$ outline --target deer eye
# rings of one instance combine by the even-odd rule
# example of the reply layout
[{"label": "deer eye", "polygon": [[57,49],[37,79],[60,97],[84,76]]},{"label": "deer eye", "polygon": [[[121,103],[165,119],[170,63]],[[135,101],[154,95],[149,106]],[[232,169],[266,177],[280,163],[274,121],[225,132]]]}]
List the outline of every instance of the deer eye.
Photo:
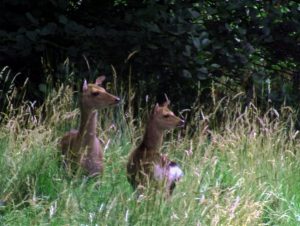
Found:
[{"label": "deer eye", "polygon": [[167,118],[171,117],[169,116],[171,115],[165,115],[162,117]]},{"label": "deer eye", "polygon": [[93,97],[94,96],[97,96],[101,94],[98,92],[92,92]]}]

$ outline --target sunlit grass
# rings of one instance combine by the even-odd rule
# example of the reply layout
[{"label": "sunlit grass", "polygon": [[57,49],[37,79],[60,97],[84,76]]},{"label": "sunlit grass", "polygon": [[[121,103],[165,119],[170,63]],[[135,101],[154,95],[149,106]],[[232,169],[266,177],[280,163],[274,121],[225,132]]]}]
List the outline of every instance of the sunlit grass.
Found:
[{"label": "sunlit grass", "polygon": [[[0,224],[7,225],[166,225],[298,225],[300,220],[299,142],[297,133],[294,129],[293,113],[291,109],[283,108],[278,112],[273,109],[264,115],[253,106],[242,110],[235,98],[215,104],[215,111],[204,112],[205,120],[196,116],[184,131],[195,131],[191,134],[183,131],[168,132],[162,150],[179,163],[183,169],[185,176],[177,185],[173,197],[166,201],[159,192],[148,191],[142,200],[137,199],[126,179],[125,166],[128,154],[139,140],[143,130],[142,126],[146,113],[142,111],[134,120],[129,109],[125,109],[123,104],[115,108],[102,111],[99,117],[99,136],[105,144],[105,170],[102,177],[88,179],[83,176],[70,177],[61,167],[59,151],[57,145],[62,134],[72,127],[76,127],[78,118],[78,110],[73,108],[72,91],[67,87],[62,87],[50,95],[42,107],[31,110],[26,102],[16,110],[17,114],[7,114],[0,127]],[[195,109],[193,113],[200,115],[202,109]],[[217,120],[222,120],[218,127],[213,126]]]}]

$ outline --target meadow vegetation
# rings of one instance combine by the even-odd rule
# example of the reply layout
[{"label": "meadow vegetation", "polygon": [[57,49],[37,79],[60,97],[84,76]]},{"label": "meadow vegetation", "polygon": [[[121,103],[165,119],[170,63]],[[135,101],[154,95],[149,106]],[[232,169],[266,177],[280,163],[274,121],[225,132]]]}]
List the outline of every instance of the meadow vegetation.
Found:
[{"label": "meadow vegetation", "polygon": [[[37,1],[3,0],[0,10],[0,225],[230,225],[300,225],[299,133],[300,71],[300,3],[296,1],[202,1],[160,0],[155,1],[123,0],[104,1],[88,0],[49,0]],[[130,152],[141,140],[147,118],[156,101],[161,102],[164,92],[170,97],[172,110],[187,121],[185,127],[166,132],[162,150],[180,165],[184,172],[184,178],[178,183],[171,199],[166,201],[160,192],[150,189],[139,200],[126,179],[126,163]],[[123,99],[117,107],[102,110],[99,115],[98,132],[105,151],[105,168],[102,177],[87,178],[79,173],[72,177],[63,169],[58,144],[64,133],[79,125],[78,93],[84,79],[90,81],[103,74],[107,75],[107,90]]]},{"label": "meadow vegetation", "polygon": [[[265,112],[261,112],[252,102],[245,108],[240,100],[245,93],[230,95],[222,99],[216,99],[210,108],[203,108],[197,103],[190,109],[181,111],[182,117],[190,117],[185,128],[167,132],[162,151],[180,164],[185,174],[183,179],[178,183],[171,200],[165,200],[160,192],[149,189],[143,198],[138,199],[126,179],[125,168],[128,155],[142,137],[144,123],[148,113],[154,103],[145,103],[146,107],[139,107],[138,113],[133,114],[132,105],[134,90],[119,89],[116,93],[123,98],[123,102],[115,108],[102,110],[99,115],[99,138],[103,141],[105,149],[105,169],[102,177],[87,178],[79,174],[72,177],[65,172],[61,164],[61,158],[57,145],[62,135],[71,128],[77,128],[79,114],[73,89],[68,86],[52,87],[43,105],[37,106],[23,99],[18,106],[13,104],[13,97],[8,96],[8,108],[1,113],[0,142],[0,225],[182,225],[299,225],[300,215],[299,136],[294,127],[296,111],[286,105],[278,109],[271,108]],[[145,97],[134,97],[141,102],[146,102]]]}]

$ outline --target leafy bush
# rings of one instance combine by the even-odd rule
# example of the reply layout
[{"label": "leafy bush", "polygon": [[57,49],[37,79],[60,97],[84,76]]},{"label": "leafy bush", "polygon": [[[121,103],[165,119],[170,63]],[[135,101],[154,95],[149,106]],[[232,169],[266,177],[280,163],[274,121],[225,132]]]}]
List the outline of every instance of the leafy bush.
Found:
[{"label": "leafy bush", "polygon": [[[2,2],[0,24],[0,42],[1,46],[0,65],[8,65],[16,72],[22,71],[24,82],[26,76],[30,76],[30,84],[33,88],[31,97],[40,98],[44,85],[51,81],[66,81],[66,74],[61,71],[62,62],[67,58],[76,65],[73,77],[77,80],[83,77],[91,77],[99,73],[111,74],[111,64],[115,67],[119,80],[129,83],[128,71],[133,70],[131,81],[133,85],[142,87],[136,95],[141,96],[154,93],[160,97],[165,91],[182,106],[188,106],[195,101],[195,97],[199,92],[203,95],[202,101],[211,101],[207,92],[213,82],[223,84],[223,88],[219,91],[220,95],[226,94],[228,90],[243,91],[247,93],[246,105],[257,96],[263,107],[268,99],[279,105],[285,101],[292,103],[299,98],[297,90],[299,86],[299,64],[300,48],[298,44],[300,31],[299,4],[295,1],[277,1],[273,2],[255,1],[179,1],[173,0],[151,1],[139,1],[133,0],[100,2],[95,0],[78,1],[70,0],[59,0],[27,1],[11,0]],[[267,80],[271,81],[271,92],[262,92]],[[20,75],[18,80],[23,80]]]}]

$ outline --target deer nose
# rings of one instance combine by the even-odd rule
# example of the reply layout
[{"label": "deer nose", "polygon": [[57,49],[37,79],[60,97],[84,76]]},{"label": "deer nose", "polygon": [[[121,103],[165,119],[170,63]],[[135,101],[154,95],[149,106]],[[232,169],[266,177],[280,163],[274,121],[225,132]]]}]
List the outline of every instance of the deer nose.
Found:
[{"label": "deer nose", "polygon": [[119,103],[120,102],[120,98],[118,97],[116,97],[115,100],[116,103]]},{"label": "deer nose", "polygon": [[180,120],[178,126],[181,127],[183,127],[185,125],[185,121],[181,119]]}]

